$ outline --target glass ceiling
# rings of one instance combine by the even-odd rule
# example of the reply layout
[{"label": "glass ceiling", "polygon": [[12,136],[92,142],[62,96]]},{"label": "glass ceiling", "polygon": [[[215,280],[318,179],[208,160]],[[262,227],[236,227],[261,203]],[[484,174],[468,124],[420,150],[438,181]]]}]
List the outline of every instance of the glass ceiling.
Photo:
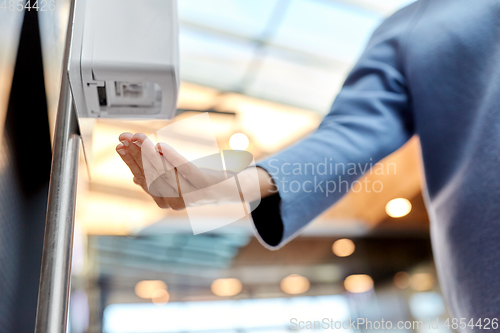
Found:
[{"label": "glass ceiling", "polygon": [[386,16],[414,0],[193,0],[178,1],[180,18],[181,80],[216,88],[225,92],[230,91],[317,111],[323,114],[327,112],[335,96],[338,92],[349,70],[361,53],[370,35]]}]

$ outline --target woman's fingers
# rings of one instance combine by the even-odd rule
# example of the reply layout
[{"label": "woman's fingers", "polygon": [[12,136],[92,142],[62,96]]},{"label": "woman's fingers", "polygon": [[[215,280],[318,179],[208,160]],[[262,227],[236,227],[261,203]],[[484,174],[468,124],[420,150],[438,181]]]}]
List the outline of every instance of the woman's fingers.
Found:
[{"label": "woman's fingers", "polygon": [[143,170],[141,169],[132,156],[128,151],[123,143],[119,143],[116,148],[117,153],[119,154],[121,158],[129,168],[132,173],[134,177],[134,182],[139,185],[141,185],[144,189],[146,186],[146,181]]},{"label": "woman's fingers", "polygon": [[141,182],[139,181],[134,177],[133,178],[133,182],[137,185],[141,185]]},{"label": "woman's fingers", "polygon": [[183,177],[177,172],[177,178],[179,189],[181,196],[185,194],[190,193],[199,189],[199,188],[195,186],[188,180]]},{"label": "woman's fingers", "polygon": [[158,143],[156,146],[159,152],[170,165],[177,168],[179,174],[179,178],[182,178],[187,180],[197,188],[202,188],[207,186],[207,179],[205,173],[200,169],[181,155],[174,149],[166,143]]},{"label": "woman's fingers", "polygon": [[176,175],[175,174],[175,170],[171,169],[170,171],[159,173],[146,157],[144,160],[144,167],[147,185],[150,193],[158,197],[179,197]]},{"label": "woman's fingers", "polygon": [[168,203],[169,207],[173,209],[174,210],[180,210],[185,208],[186,206],[182,197],[178,197],[180,198],[162,198]]},{"label": "woman's fingers", "polygon": [[128,132],[125,132],[119,135],[119,141],[127,147],[128,147],[131,142],[131,140],[133,136],[133,134]]},{"label": "woman's fingers", "polygon": [[143,170],[143,164],[142,157],[141,148],[135,144],[131,142],[127,148],[126,147],[127,151],[136,162],[136,164],[141,168],[139,169]]},{"label": "woman's fingers", "polygon": [[[149,193],[158,197],[178,197],[178,187],[174,168],[169,162],[162,158],[155,148],[154,144],[148,137],[141,133],[133,135],[130,133],[122,133],[119,137],[122,143],[117,146],[117,151],[133,173],[135,178],[134,182],[144,187],[146,191],[155,193]],[[151,185],[155,183],[155,190],[151,191]],[[166,185],[167,189],[163,190],[159,188]]]},{"label": "woman's fingers", "polygon": [[[133,182],[142,187],[145,192],[149,194],[160,208],[171,208],[176,210],[185,208],[183,199],[179,197],[178,188],[178,184],[175,175],[175,169],[167,162],[171,169],[168,176],[162,175],[164,168],[162,160],[163,160],[155,150],[153,142],[149,141],[146,136],[141,134],[122,133],[119,137],[121,143],[115,148],[122,159],[129,168],[134,176]],[[142,147],[146,141],[147,155],[155,157],[151,153],[156,154],[156,157],[162,167],[158,170],[147,158],[143,160]],[[158,184],[153,184],[154,187],[153,192],[158,186],[158,193],[152,193],[150,192],[144,171],[150,172],[151,178],[158,179]],[[168,184],[164,179],[168,179]],[[170,186],[169,183],[175,186]]]},{"label": "woman's fingers", "polygon": [[165,170],[165,165],[162,158],[158,153],[153,142],[145,135],[141,133],[136,133],[132,138],[132,143],[140,148],[142,156],[142,159],[148,159],[155,168],[160,174]]}]

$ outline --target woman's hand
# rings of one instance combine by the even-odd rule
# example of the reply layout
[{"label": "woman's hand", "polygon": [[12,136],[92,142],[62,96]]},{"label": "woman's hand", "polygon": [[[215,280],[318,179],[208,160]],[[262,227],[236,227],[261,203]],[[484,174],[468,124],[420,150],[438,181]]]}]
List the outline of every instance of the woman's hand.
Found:
[{"label": "woman's hand", "polygon": [[[176,210],[183,209],[185,206],[182,198],[178,195],[170,197],[166,196],[163,196],[161,192],[153,193],[149,191],[144,169],[141,146],[147,138],[144,134],[139,133],[135,135],[128,133],[122,133],[119,137],[120,143],[116,148],[116,150],[122,159],[129,168],[133,175],[133,182],[138,185],[141,186],[146,193],[150,194],[160,208],[171,208]],[[176,185],[175,192],[169,186],[165,186],[164,193],[168,190],[170,190],[172,195],[178,192]],[[149,162],[146,167],[149,169]]]},{"label": "woman's hand", "polygon": [[[237,173],[239,185],[235,196],[235,182],[228,181],[231,177],[236,177],[236,173],[223,169],[220,156],[210,156],[198,162],[198,166],[186,159],[166,143],[155,144],[143,134],[122,133],[119,137],[121,143],[115,148],[122,159],[127,165],[134,176],[133,181],[151,195],[159,207],[177,210],[190,206],[241,201],[242,199],[248,202],[270,194],[275,188],[271,178],[267,172],[260,168],[250,168]],[[242,187],[250,190],[241,192]]]}]

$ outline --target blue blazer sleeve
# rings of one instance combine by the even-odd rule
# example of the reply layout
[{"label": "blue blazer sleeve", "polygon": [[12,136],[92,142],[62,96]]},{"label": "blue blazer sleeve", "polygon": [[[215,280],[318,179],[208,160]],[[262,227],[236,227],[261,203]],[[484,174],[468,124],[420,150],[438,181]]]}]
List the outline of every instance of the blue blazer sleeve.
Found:
[{"label": "blue blazer sleeve", "polygon": [[[402,60],[405,38],[418,7],[416,3],[400,11],[389,18],[375,31],[364,53],[349,75],[331,110],[314,133],[305,139],[285,150],[260,162],[258,166],[268,171],[278,188],[279,194],[262,200],[258,208],[252,214],[257,235],[266,246],[276,249],[287,243],[308,223],[342,197],[357,178],[366,172],[366,166],[372,165],[403,145],[413,135],[413,123],[409,99],[407,83],[405,79]],[[354,173],[352,162],[357,166]]]}]

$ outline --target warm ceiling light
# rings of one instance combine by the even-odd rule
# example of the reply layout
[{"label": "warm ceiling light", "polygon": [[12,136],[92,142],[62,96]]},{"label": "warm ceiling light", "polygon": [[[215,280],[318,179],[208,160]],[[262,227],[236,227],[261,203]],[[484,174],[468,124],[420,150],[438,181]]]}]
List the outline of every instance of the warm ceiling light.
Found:
[{"label": "warm ceiling light", "polygon": [[241,133],[236,133],[231,136],[231,137],[229,141],[229,144],[232,150],[244,150],[248,148],[249,144],[249,140],[247,136],[245,134]]},{"label": "warm ceiling light", "polygon": [[374,284],[373,280],[369,275],[363,274],[354,274],[356,275],[351,275],[346,278],[344,282],[344,286],[347,291],[353,293],[361,293],[366,292],[372,289]]},{"label": "warm ceiling light", "polygon": [[394,277],[394,283],[397,288],[401,289],[405,289],[409,286],[410,282],[410,275],[406,272],[401,271],[401,272],[396,273]]},{"label": "warm ceiling light", "polygon": [[333,243],[332,248],[333,253],[339,257],[345,257],[349,256],[354,253],[355,249],[355,245],[353,241],[349,239],[339,239]]},{"label": "warm ceiling light", "polygon": [[152,294],[151,299],[154,304],[159,305],[163,305],[167,303],[170,299],[170,296],[167,290],[163,289],[156,289]]},{"label": "warm ceiling light", "polygon": [[282,291],[288,294],[301,294],[309,290],[310,286],[310,284],[309,280],[305,277],[295,274],[293,274],[286,277],[282,280],[280,284]]},{"label": "warm ceiling light", "polygon": [[146,299],[151,299],[156,291],[159,290],[167,290],[167,286],[166,283],[160,280],[145,280],[137,283],[135,287],[135,292],[138,297]]},{"label": "warm ceiling light", "polygon": [[413,274],[410,279],[410,286],[416,291],[426,291],[432,289],[434,285],[434,278],[431,274],[427,273],[416,273],[418,274]]},{"label": "warm ceiling light", "polygon": [[386,207],[386,211],[389,216],[395,218],[399,218],[405,216],[409,214],[412,208],[410,201],[404,198],[399,198],[391,200],[387,203]]},{"label": "warm ceiling light", "polygon": [[225,278],[223,279],[218,279],[214,281],[211,286],[212,293],[218,296],[232,296],[236,295],[240,293],[242,289],[242,284],[239,279],[233,278]]}]

